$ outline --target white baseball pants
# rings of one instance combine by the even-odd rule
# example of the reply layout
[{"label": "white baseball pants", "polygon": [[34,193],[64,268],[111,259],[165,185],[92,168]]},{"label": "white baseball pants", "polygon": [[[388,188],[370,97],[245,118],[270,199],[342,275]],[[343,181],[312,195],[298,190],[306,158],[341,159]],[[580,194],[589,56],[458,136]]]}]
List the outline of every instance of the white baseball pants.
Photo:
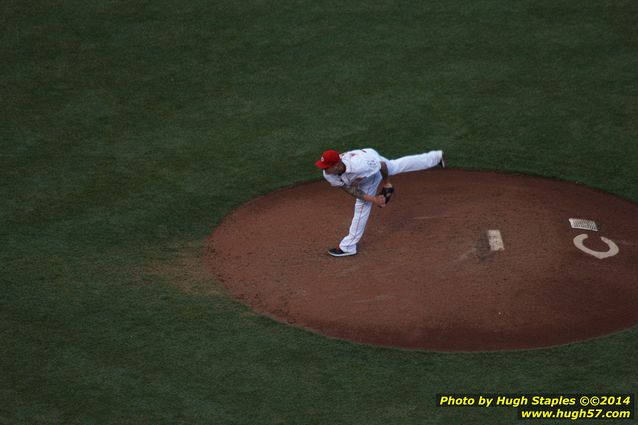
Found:
[{"label": "white baseball pants", "polygon": [[[429,169],[435,167],[441,162],[443,151],[439,150],[421,154],[406,156],[391,161],[381,156],[381,161],[386,162],[388,169],[388,174],[391,176],[398,174]],[[364,233],[366,225],[372,209],[373,203],[357,199],[355,203],[354,214],[348,235],[339,243],[339,248],[346,252],[352,253],[357,251],[357,245]],[[369,195],[375,196],[377,192],[378,186],[382,180],[381,173],[379,172],[361,182],[359,188]]]}]

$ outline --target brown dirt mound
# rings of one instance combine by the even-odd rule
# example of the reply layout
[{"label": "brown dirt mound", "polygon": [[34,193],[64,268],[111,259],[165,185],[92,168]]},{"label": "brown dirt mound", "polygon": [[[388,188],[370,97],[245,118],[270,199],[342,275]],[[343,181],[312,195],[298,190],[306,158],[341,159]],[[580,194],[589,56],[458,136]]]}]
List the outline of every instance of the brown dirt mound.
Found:
[{"label": "brown dirt mound", "polygon": [[[392,178],[397,194],[385,209],[374,208],[356,257],[333,258],[326,254],[346,233],[352,217],[353,198],[321,181],[274,192],[246,204],[231,213],[213,233],[208,243],[209,263],[214,276],[225,284],[233,295],[264,315],[333,337],[380,345],[443,351],[481,351],[554,346],[620,331],[638,323],[638,288],[635,270],[638,263],[638,205],[593,189],[559,181],[490,172],[477,172],[447,169],[412,173]],[[587,233],[586,247],[606,252],[609,248],[600,237],[608,238],[620,249],[617,255],[601,260],[575,247],[574,237]],[[599,225],[599,232],[570,228],[569,218],[592,219]],[[500,230],[505,250],[494,251],[488,242],[487,230]]]}]

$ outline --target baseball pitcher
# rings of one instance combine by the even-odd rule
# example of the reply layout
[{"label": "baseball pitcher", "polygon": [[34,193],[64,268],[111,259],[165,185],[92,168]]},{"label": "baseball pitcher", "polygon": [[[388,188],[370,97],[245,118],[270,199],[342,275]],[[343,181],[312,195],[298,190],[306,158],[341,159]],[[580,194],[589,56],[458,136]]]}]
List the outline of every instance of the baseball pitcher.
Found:
[{"label": "baseball pitcher", "polygon": [[[443,151],[438,150],[416,155],[407,156],[392,160],[386,159],[373,149],[367,148],[347,152],[340,154],[334,150],[328,150],[324,152],[320,160],[316,162],[316,166],[323,170],[323,176],[331,185],[340,188],[357,199],[355,203],[354,214],[348,235],[342,239],[338,247],[329,250],[329,254],[336,257],[351,256],[357,254],[357,244],[363,235],[373,204],[385,207],[394,193],[394,189],[388,178],[397,174],[428,169],[437,166],[445,168],[446,164]],[[381,184],[381,192],[377,195],[378,188]]]}]

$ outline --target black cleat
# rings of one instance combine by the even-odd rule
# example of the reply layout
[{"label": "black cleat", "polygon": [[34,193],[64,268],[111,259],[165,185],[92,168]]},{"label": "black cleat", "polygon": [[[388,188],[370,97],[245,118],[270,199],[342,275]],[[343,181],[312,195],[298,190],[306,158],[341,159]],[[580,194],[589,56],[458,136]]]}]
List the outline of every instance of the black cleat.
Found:
[{"label": "black cleat", "polygon": [[352,256],[357,254],[357,252],[356,251],[352,252],[346,252],[342,250],[339,248],[333,248],[328,251],[329,255],[336,257]]},{"label": "black cleat", "polygon": [[441,168],[445,169],[447,166],[447,161],[445,155],[446,154],[443,154],[441,160],[438,165]]}]

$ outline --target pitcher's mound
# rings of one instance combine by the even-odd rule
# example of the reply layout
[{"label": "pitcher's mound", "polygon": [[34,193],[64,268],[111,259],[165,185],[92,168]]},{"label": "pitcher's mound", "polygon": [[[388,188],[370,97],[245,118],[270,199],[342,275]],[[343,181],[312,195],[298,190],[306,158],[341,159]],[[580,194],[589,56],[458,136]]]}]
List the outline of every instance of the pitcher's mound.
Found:
[{"label": "pitcher's mound", "polygon": [[[369,344],[444,351],[477,351],[542,347],[572,342],[623,330],[638,323],[638,281],[635,273],[638,262],[638,206],[603,192],[565,182],[489,172],[453,170],[430,170],[393,177],[396,194],[386,209],[374,208],[357,256],[336,258],[326,254],[348,231],[353,211],[354,199],[323,181],[269,193],[237,209],[214,231],[209,242],[209,261],[214,275],[226,285],[233,295],[264,315],[327,335]],[[570,218],[594,221],[599,231],[571,228]]]}]

